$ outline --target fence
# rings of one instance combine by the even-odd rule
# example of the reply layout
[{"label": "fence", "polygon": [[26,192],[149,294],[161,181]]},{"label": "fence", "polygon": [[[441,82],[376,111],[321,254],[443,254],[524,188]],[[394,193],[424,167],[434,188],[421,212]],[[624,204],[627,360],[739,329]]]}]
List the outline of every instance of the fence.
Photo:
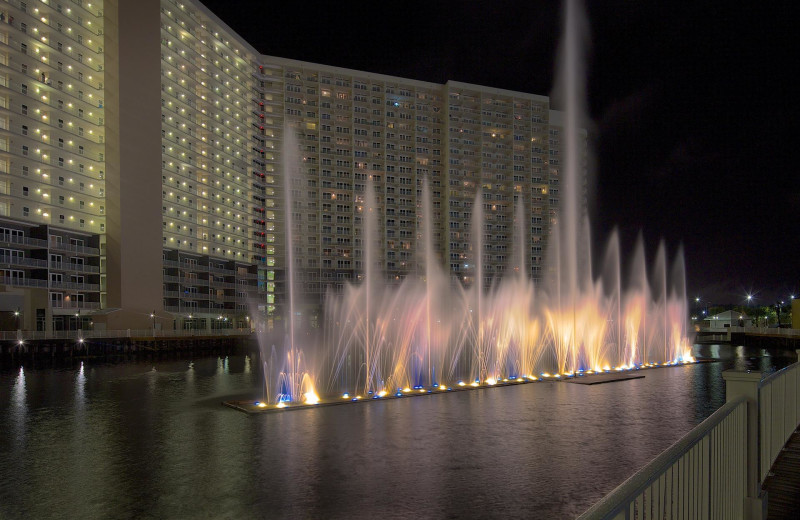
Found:
[{"label": "fence", "polygon": [[87,329],[81,330],[57,331],[48,332],[42,331],[6,331],[0,332],[0,341],[56,340],[104,339],[131,338],[143,339],[209,337],[247,336],[253,333],[248,329],[223,329],[159,330],[150,329],[132,330],[107,330],[99,331]]},{"label": "fence", "polygon": [[729,370],[722,372],[726,383],[726,404],[579,517],[579,520],[640,520],[669,518],[706,519],[765,519],[767,498],[761,486],[784,445],[800,423],[800,362],[795,364],[762,378],[762,374]]}]

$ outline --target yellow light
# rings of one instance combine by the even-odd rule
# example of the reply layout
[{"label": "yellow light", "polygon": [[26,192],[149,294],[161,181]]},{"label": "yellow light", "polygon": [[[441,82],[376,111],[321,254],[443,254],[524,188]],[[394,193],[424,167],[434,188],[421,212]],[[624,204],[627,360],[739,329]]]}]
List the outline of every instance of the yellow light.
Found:
[{"label": "yellow light", "polygon": [[495,378],[491,378],[491,377],[487,379],[486,382],[489,385],[494,385],[498,382],[497,381]]},{"label": "yellow light", "polygon": [[461,380],[458,384],[458,385],[463,387],[464,385],[465,387],[465,383],[462,381]]},{"label": "yellow light", "polygon": [[320,400],[316,393],[312,390],[304,394],[304,402],[307,404],[313,405],[317,404],[321,401]]},{"label": "yellow light", "polygon": [[285,408],[287,406],[285,402],[281,402],[276,405],[277,408]]},{"label": "yellow light", "polygon": [[263,408],[267,406],[266,403],[260,402],[259,402],[257,406],[261,408]]},{"label": "yellow light", "polygon": [[382,391],[378,392],[379,397],[383,397],[387,395],[387,391],[385,390],[380,390]]}]

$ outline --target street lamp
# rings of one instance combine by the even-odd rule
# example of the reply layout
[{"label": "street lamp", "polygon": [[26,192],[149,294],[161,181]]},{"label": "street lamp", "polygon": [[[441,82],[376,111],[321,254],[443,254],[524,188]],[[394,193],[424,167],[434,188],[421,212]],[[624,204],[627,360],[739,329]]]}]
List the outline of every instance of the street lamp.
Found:
[{"label": "street lamp", "polygon": [[153,335],[155,335],[155,310],[150,314],[151,320],[152,318],[152,323]]},{"label": "street lamp", "polygon": [[14,314],[16,322],[16,326],[17,330],[20,330],[19,322],[20,320],[20,311],[18,307]]}]

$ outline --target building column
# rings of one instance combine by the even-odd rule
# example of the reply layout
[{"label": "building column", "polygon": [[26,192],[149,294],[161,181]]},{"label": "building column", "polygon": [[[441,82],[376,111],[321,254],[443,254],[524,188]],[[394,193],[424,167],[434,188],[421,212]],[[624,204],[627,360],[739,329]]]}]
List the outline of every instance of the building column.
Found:
[{"label": "building column", "polygon": [[107,233],[106,238],[107,308],[119,310],[108,314],[108,329],[147,329],[153,326],[150,313],[163,311],[162,253],[161,104],[161,51],[160,0],[106,0],[104,10],[105,74]]}]

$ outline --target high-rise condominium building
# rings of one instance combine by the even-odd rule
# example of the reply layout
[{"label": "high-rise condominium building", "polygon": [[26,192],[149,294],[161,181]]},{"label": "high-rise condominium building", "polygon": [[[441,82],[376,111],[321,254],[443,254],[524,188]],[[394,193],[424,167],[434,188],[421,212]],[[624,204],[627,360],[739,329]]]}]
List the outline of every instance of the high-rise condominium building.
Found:
[{"label": "high-rise condominium building", "polygon": [[260,53],[200,3],[190,0],[5,0],[0,3],[0,311],[4,311],[3,327],[48,331],[73,328],[192,328],[247,327],[255,316],[279,317],[287,280],[287,258],[292,257],[299,300],[316,307],[324,293],[358,281],[366,269],[366,220],[369,207],[376,215],[373,261],[389,282],[423,274],[425,233],[430,233],[435,260],[452,274],[454,283],[472,284],[480,260],[487,284],[512,270],[538,278],[550,226],[558,207],[558,118],[547,97],[454,82],[442,85],[267,56]]}]

